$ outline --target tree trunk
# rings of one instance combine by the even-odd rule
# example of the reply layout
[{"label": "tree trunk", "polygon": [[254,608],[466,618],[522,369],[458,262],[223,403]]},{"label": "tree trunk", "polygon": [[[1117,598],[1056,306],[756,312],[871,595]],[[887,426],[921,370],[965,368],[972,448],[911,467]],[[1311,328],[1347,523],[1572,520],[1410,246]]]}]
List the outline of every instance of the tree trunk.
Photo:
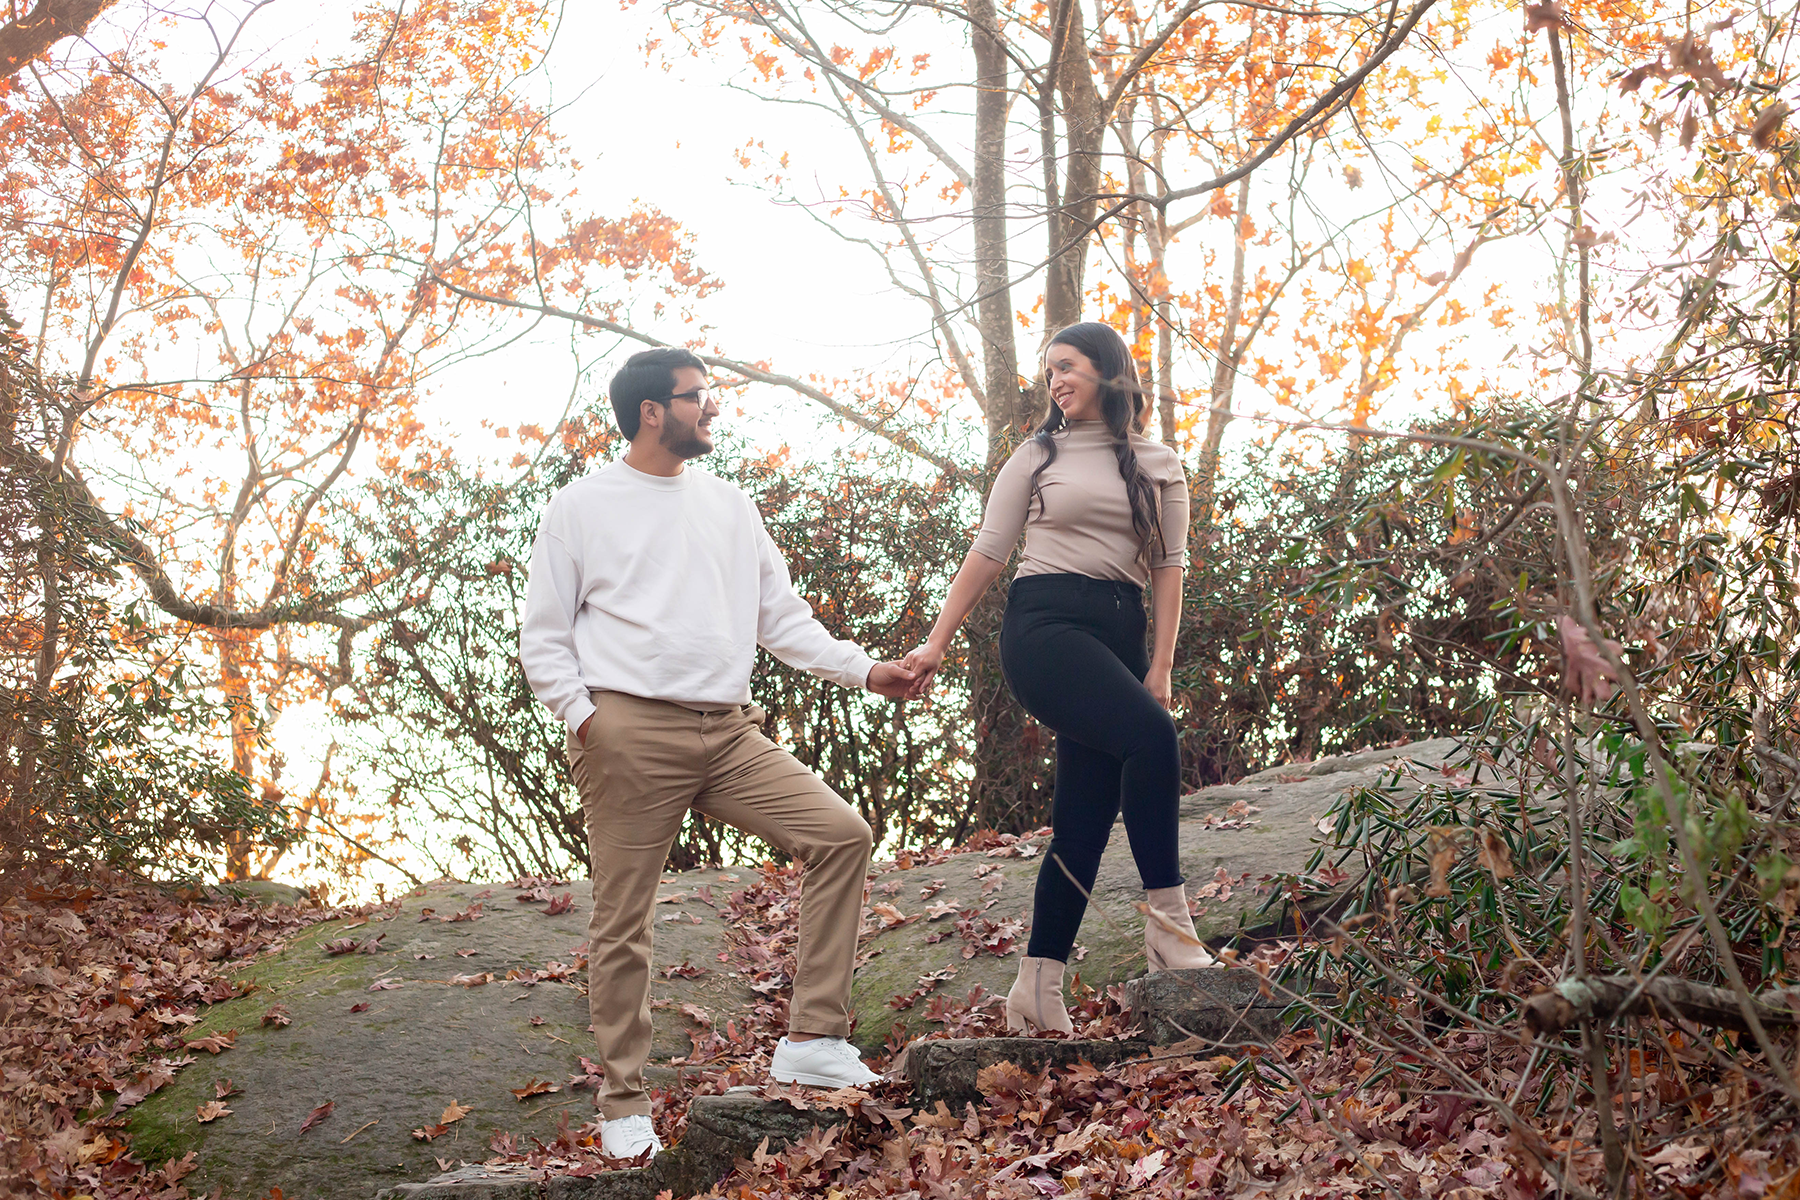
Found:
[{"label": "tree trunk", "polygon": [[8,78],[22,70],[30,61],[46,53],[61,39],[82,35],[98,15],[117,0],[40,0],[31,11],[0,27],[0,79]]},{"label": "tree trunk", "polygon": [[1195,480],[1194,517],[1196,523],[1212,520],[1221,443],[1224,431],[1230,420],[1236,374],[1244,348],[1238,344],[1238,331],[1242,321],[1247,247],[1250,176],[1246,175],[1238,185],[1232,277],[1218,343],[1210,392],[1206,432]]},{"label": "tree trunk", "polygon": [[1066,161],[1060,190],[1060,205],[1052,197],[1049,211],[1045,307],[1045,334],[1081,320],[1085,267],[1085,249],[1096,213],[1105,122],[1104,101],[1094,83],[1079,0],[1060,0],[1052,6],[1052,56],[1045,66],[1045,88],[1054,87],[1062,99]]},{"label": "tree trunk", "polygon": [[[221,688],[228,706],[233,769],[249,783],[254,784],[256,732],[253,703],[246,667],[246,636],[237,630],[221,630],[213,638],[219,658]],[[251,843],[246,835],[234,832],[228,835],[225,876],[229,881],[251,878]],[[228,604],[229,597],[221,597]]]},{"label": "tree trunk", "polygon": [[[975,149],[971,201],[978,295],[977,320],[983,345],[984,380],[988,398],[986,459],[982,490],[1029,431],[1033,415],[1032,393],[1021,386],[1009,277],[1005,207],[1008,62],[992,0],[969,0],[977,74]],[[969,660],[969,685],[975,745],[972,796],[954,840],[962,841],[972,828],[1025,829],[1040,825],[1049,808],[1044,754],[1025,750],[1035,726],[1012,697],[1001,673],[998,646],[1005,592],[996,587],[983,597],[965,623]]]}]

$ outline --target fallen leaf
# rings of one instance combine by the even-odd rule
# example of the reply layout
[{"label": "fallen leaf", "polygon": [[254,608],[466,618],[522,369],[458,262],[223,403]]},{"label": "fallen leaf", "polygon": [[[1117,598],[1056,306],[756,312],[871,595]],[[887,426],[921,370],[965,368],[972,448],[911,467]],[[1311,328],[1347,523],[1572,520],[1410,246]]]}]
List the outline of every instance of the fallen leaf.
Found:
[{"label": "fallen leaf", "polygon": [[481,973],[477,974],[463,974],[452,976],[447,982],[452,986],[473,987],[480,986],[490,983],[493,977],[491,973]]},{"label": "fallen leaf", "polygon": [[447,1132],[449,1127],[443,1123],[431,1126],[414,1129],[411,1133],[413,1139],[428,1142]]},{"label": "fallen leaf", "polygon": [[879,918],[883,929],[892,929],[907,923],[910,919],[893,905],[885,903],[879,903],[871,906],[871,912]]},{"label": "fallen leaf", "polygon": [[543,915],[554,916],[569,912],[573,907],[573,900],[572,893],[566,892],[551,901],[543,911]]},{"label": "fallen leaf", "polygon": [[479,951],[472,949],[459,949],[454,952],[459,957],[471,957],[477,955]]},{"label": "fallen leaf", "polygon": [[335,1101],[328,1100],[315,1107],[301,1125],[299,1131],[303,1134],[330,1117],[335,1106]]},{"label": "fallen leaf", "polygon": [[236,1030],[228,1030],[184,1043],[184,1048],[191,1050],[203,1050],[216,1055],[231,1047],[235,1042]]},{"label": "fallen leaf", "polygon": [[272,1026],[278,1028],[287,1027],[292,1021],[292,1016],[290,1011],[285,1005],[278,1003],[271,1006],[262,1016],[261,1023],[264,1027]]},{"label": "fallen leaf", "polygon": [[375,981],[369,985],[368,991],[395,990],[403,987],[403,981],[393,978],[382,978]]},{"label": "fallen leaf", "polygon": [[214,1085],[217,1099],[222,1100],[234,1095],[242,1094],[242,1089],[234,1086],[232,1080],[228,1078],[223,1080],[216,1080]]},{"label": "fallen leaf", "polygon": [[532,1097],[561,1091],[561,1087],[546,1080],[539,1080],[534,1077],[528,1084],[521,1088],[510,1090],[520,1102]]},{"label": "fallen leaf", "polygon": [[232,1110],[227,1107],[221,1099],[200,1104],[196,1111],[196,1117],[197,1123],[209,1123],[221,1116],[230,1114]]},{"label": "fallen leaf", "polygon": [[474,1110],[471,1106],[464,1106],[454,1099],[444,1110],[440,1117],[440,1123],[447,1126],[461,1120]]},{"label": "fallen leaf", "polygon": [[350,1007],[349,1012],[353,1014],[368,1011],[370,1004],[366,1002],[361,1002]]}]

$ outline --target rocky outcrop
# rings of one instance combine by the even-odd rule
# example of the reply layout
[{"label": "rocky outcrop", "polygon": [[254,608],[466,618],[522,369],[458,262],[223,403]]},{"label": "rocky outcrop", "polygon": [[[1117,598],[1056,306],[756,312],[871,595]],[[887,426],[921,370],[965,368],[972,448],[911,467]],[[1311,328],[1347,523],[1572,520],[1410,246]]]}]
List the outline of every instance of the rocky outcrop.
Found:
[{"label": "rocky outcrop", "polygon": [[[335,921],[314,928],[238,974],[247,994],[204,1010],[188,1040],[231,1031],[236,1039],[216,1056],[201,1049],[171,1083],[130,1113],[135,1148],[152,1162],[198,1150],[201,1168],[186,1181],[196,1195],[265,1196],[276,1186],[288,1200],[341,1200],[441,1174],[440,1162],[484,1159],[491,1132],[505,1130],[550,1141],[559,1118],[590,1120],[593,1094],[567,1086],[593,1048],[579,976],[545,968],[574,962],[585,935],[589,885],[578,881],[551,890],[572,895],[570,909],[554,917],[500,885],[441,885],[412,896],[367,923]],[[856,977],[857,1041],[869,1050],[942,1028],[929,1019],[930,991],[1004,993],[1015,973],[1043,848],[1031,841],[878,874],[871,900],[889,909]],[[1196,926],[1217,944],[1244,930],[1288,928],[1291,920],[1259,885],[1305,867],[1320,818],[1346,788],[1373,784],[1411,791],[1454,751],[1454,742],[1441,740],[1281,768],[1183,798],[1180,831],[1182,864],[1201,906]],[[706,1009],[720,1022],[750,1006],[754,993],[719,960],[726,926],[713,907],[752,874],[743,870],[668,876],[664,892],[681,900],[656,908],[654,1083],[674,1078],[669,1061],[692,1048],[684,1003]],[[1114,830],[1071,970],[1086,987],[1123,983],[1143,972],[1139,884],[1123,831]],[[1266,1033],[1277,1006],[1228,993],[1212,1013],[1170,1018],[1180,1027],[1201,1034],[1225,1021]],[[202,1125],[196,1114],[230,1080],[229,1113]],[[436,1125],[453,1101],[472,1110],[428,1142],[411,1135]],[[347,938],[368,951],[329,956],[325,944]],[[302,1131],[309,1115],[329,1100],[331,1115]],[[538,1080],[562,1089],[515,1099]],[[285,1009],[287,1023],[262,1021],[275,1004]]]}]

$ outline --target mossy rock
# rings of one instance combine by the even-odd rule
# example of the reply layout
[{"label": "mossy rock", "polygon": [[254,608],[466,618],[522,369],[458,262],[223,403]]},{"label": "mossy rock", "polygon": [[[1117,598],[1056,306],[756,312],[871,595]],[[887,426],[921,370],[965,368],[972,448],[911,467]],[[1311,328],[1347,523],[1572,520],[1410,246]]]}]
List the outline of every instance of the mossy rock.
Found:
[{"label": "mossy rock", "polygon": [[[572,964],[585,939],[591,887],[580,881],[567,885],[577,901],[567,914],[546,917],[544,904],[521,904],[505,886],[443,885],[410,895],[388,920],[327,922],[300,933],[285,948],[236,971],[249,994],[203,1009],[188,1039],[235,1029],[236,1043],[218,1055],[201,1052],[173,1081],[130,1113],[135,1153],[153,1163],[198,1150],[200,1169],[185,1182],[197,1196],[222,1187],[225,1198],[260,1200],[277,1186],[288,1200],[333,1200],[371,1196],[383,1186],[436,1175],[442,1162],[482,1161],[495,1129],[550,1137],[561,1119],[577,1125],[593,1118],[594,1093],[566,1087],[582,1056],[594,1054],[582,973],[567,983],[506,983],[509,970],[536,970],[553,961]],[[657,967],[689,962],[709,969],[695,980],[653,976],[653,996],[725,1013],[746,1009],[753,994],[717,960],[725,924],[710,907],[693,902],[658,908],[657,933]],[[690,1050],[689,1023],[674,1005],[656,1010],[655,1058],[665,1061]],[[231,1113],[200,1125],[196,1111],[226,1078],[242,1092],[225,1099]],[[715,871],[671,877],[670,892],[710,884],[721,901],[736,886]],[[412,1130],[433,1127],[453,1100],[473,1110],[430,1142],[412,1138]],[[364,939],[383,936],[375,952],[327,956],[323,944],[346,937]],[[511,1093],[537,1079],[562,1089],[521,1102]],[[299,1128],[316,1106],[333,1101],[331,1115],[303,1134]],[[290,1024],[264,1026],[261,1019],[274,1003],[288,1009]],[[479,919],[449,923],[420,916],[447,917],[480,902]],[[492,974],[485,986],[457,986],[451,977]],[[370,990],[376,983],[398,980],[400,987]]]}]

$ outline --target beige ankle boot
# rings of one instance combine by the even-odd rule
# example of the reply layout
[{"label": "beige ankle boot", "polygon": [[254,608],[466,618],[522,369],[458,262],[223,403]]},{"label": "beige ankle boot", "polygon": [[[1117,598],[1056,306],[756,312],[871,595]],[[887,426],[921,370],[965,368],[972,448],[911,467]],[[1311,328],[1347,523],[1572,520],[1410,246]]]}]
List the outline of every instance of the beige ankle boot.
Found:
[{"label": "beige ankle boot", "polygon": [[1021,957],[1018,977],[1007,998],[1005,1008],[1008,1031],[1049,1031],[1073,1033],[1073,1026],[1062,999],[1064,963],[1048,958]]},{"label": "beige ankle boot", "polygon": [[1216,962],[1198,938],[1188,909],[1184,886],[1146,890],[1146,952],[1149,972],[1215,966]]}]

